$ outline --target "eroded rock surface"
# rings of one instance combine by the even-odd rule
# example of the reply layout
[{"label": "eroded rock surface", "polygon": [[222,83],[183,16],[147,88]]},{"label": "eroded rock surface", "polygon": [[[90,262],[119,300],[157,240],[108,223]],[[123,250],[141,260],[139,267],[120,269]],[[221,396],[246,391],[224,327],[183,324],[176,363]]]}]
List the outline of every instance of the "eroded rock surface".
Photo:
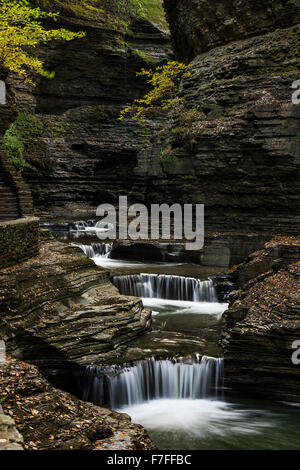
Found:
[{"label": "eroded rock surface", "polygon": [[[140,425],[132,424],[128,415],[118,413],[81,401],[69,394],[55,389],[45,380],[36,367],[14,359],[8,359],[6,363],[0,366],[0,395],[7,396],[3,406],[6,415],[3,419],[0,413],[0,449],[3,435],[8,437],[14,442],[13,449],[17,450],[16,446],[20,447],[24,437],[24,446],[26,450],[151,450],[153,446],[146,431]],[[17,431],[12,427],[14,418],[17,426]]]},{"label": "eroded rock surface", "polygon": [[[149,200],[171,202],[186,201],[205,204],[206,230],[269,231],[299,233],[300,153],[299,139],[300,125],[300,106],[292,103],[292,83],[299,79],[299,24],[293,26],[299,19],[297,15],[287,14],[292,7],[298,8],[299,2],[219,2],[215,3],[198,0],[190,1],[169,2],[176,5],[170,16],[174,40],[181,43],[182,39],[178,22],[186,24],[186,35],[192,42],[195,38],[188,28],[196,22],[206,41],[208,32],[217,39],[206,46],[208,51],[197,55],[190,64],[182,81],[179,96],[184,102],[174,107],[167,119],[163,137],[155,142],[149,172],[153,177],[147,192]],[[241,30],[239,40],[232,34],[222,36],[219,30],[229,18],[239,23]],[[274,25],[268,33],[261,18],[260,13]],[[158,175],[154,161],[159,162],[159,153],[162,158],[161,170]],[[252,24],[256,29],[255,36],[247,30]],[[281,11],[285,20],[275,20]],[[215,24],[210,17],[213,9]],[[221,13],[226,6],[227,16]],[[186,46],[184,50],[192,50]],[[160,144],[160,152],[156,149]]]},{"label": "eroded rock surface", "polygon": [[299,23],[300,15],[300,0],[254,0],[250,2],[246,0],[217,0],[213,2],[209,0],[164,0],[165,7],[172,34],[175,51],[181,59],[192,59],[199,54],[220,45],[224,45],[236,40],[254,36],[291,25]]},{"label": "eroded rock surface", "polygon": [[292,363],[292,355],[295,351],[292,347],[293,343],[300,340],[300,238],[280,237],[266,244],[264,250],[255,253],[249,257],[247,261],[234,269],[232,275],[238,290],[234,294],[234,299],[229,309],[225,314],[226,324],[222,342],[225,354],[225,384],[235,390],[242,390],[270,398],[299,402],[300,392],[300,366]]},{"label": "eroded rock surface", "polygon": [[43,131],[30,140],[25,156],[31,165],[24,173],[24,177],[31,187],[35,208],[47,212],[56,208],[77,207],[81,205],[96,207],[103,202],[115,201],[121,192],[142,200],[145,190],[145,175],[134,174],[139,149],[147,142],[152,129],[146,130],[139,124],[131,120],[119,121],[120,110],[134,99],[142,97],[149,87],[143,77],[136,77],[137,71],[166,62],[171,55],[169,33],[150,18],[129,22],[127,33],[116,23],[113,27],[99,18],[85,19],[75,14],[63,12],[57,24],[72,30],[85,30],[86,38],[67,42],[55,41],[45,48],[39,48],[39,54],[45,61],[47,69],[56,72],[53,80],[39,79],[36,88],[30,87],[17,77],[11,74],[6,79],[9,101],[2,119],[8,119],[9,109],[35,114],[42,125]]},{"label": "eroded rock surface", "polygon": [[39,257],[11,268],[0,271],[0,338],[6,342],[7,350],[16,357],[20,357],[45,367],[49,367],[70,362],[82,365],[102,362],[108,354],[115,354],[131,340],[136,338],[150,327],[150,312],[144,309],[140,299],[132,297],[120,296],[116,288],[111,284],[108,272],[98,267],[81,252],[80,248],[67,246],[52,240],[42,245]]}]

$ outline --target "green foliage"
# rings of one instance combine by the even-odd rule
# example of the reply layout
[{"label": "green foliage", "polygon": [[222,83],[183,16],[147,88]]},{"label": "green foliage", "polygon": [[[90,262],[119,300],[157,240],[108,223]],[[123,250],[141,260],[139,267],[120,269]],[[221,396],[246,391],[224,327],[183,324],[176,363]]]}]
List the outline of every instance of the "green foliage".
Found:
[{"label": "green foliage", "polygon": [[161,161],[170,163],[178,161],[177,154],[176,150],[175,150],[169,145],[161,152],[160,159]]},{"label": "green foliage", "polygon": [[195,108],[183,112],[179,112],[176,122],[177,125],[172,129],[173,136],[177,139],[185,139],[189,137],[194,137],[200,134],[203,130],[203,126],[202,122],[204,117],[203,113],[201,113]]},{"label": "green foliage", "polygon": [[144,76],[148,77],[148,82],[152,88],[143,98],[135,100],[133,104],[121,111],[119,119],[123,119],[128,114],[134,119],[143,121],[149,112],[158,109],[165,110],[180,102],[180,98],[176,97],[179,89],[180,80],[186,70],[187,66],[185,64],[175,61],[170,61],[166,64],[155,68],[155,70],[147,70],[143,69],[137,73],[137,76]]},{"label": "green foliage", "polygon": [[55,39],[60,39],[69,41],[75,38],[81,38],[86,34],[83,32],[74,33],[63,28],[57,29],[46,29],[41,25],[41,20],[47,19],[57,20],[58,13],[45,12],[41,11],[39,7],[32,8],[27,0],[2,0],[0,3],[0,63],[3,67],[24,77],[25,81],[34,85],[33,79],[30,77],[29,72],[34,72],[39,75],[49,78],[53,78],[54,74],[44,69],[43,62],[38,58],[31,55],[31,51],[40,43],[44,44]]},{"label": "green foliage", "polygon": [[4,396],[0,398],[0,404],[4,403],[4,402],[8,397],[9,396]]},{"label": "green foliage", "polygon": [[147,19],[153,23],[157,25],[164,30],[168,30],[168,25],[166,20],[165,15],[161,2],[158,0],[132,0],[133,7],[135,10],[135,16],[139,19]]},{"label": "green foliage", "polygon": [[10,161],[14,164],[18,171],[22,172],[25,168],[29,166],[25,159],[24,154],[29,141],[33,138],[37,138],[41,136],[43,132],[43,126],[36,116],[25,113],[19,113],[15,122],[11,124],[9,128],[5,133],[3,139],[3,149]]}]

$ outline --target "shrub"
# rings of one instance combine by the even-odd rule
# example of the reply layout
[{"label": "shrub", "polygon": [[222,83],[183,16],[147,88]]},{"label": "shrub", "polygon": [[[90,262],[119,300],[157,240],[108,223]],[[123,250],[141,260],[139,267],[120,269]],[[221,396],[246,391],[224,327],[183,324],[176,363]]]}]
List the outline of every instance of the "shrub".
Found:
[{"label": "shrub", "polygon": [[24,156],[25,151],[30,139],[40,137],[43,133],[43,125],[36,116],[25,113],[19,113],[16,120],[11,124],[9,128],[5,133],[3,139],[3,149],[10,161],[14,164],[18,171],[22,172],[25,168],[29,166]]}]

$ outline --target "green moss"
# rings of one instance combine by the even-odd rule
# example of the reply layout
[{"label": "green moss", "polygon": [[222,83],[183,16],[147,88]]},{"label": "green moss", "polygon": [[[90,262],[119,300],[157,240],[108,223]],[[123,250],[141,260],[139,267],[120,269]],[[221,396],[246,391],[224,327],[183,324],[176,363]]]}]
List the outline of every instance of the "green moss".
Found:
[{"label": "green moss", "polygon": [[42,9],[61,12],[61,14],[72,14],[80,18],[93,20],[97,20],[104,23],[108,26],[114,29],[120,29],[124,31],[128,31],[132,20],[146,19],[163,29],[168,31],[168,27],[163,8],[159,0],[36,0],[36,2]]},{"label": "green moss", "polygon": [[19,113],[16,120],[11,124],[9,128],[5,133],[3,139],[3,145],[2,147],[8,158],[15,166],[21,173],[25,168],[29,166],[24,157],[24,153],[31,139],[40,137],[43,133],[43,125],[36,116],[25,113]]},{"label": "green moss", "polygon": [[177,151],[170,146],[167,147],[161,152],[160,159],[163,162],[174,162],[178,161]]},{"label": "green moss", "polygon": [[164,30],[168,30],[168,25],[166,19],[164,10],[160,1],[158,0],[134,0],[136,7],[136,16],[139,18],[148,20],[159,27]]}]

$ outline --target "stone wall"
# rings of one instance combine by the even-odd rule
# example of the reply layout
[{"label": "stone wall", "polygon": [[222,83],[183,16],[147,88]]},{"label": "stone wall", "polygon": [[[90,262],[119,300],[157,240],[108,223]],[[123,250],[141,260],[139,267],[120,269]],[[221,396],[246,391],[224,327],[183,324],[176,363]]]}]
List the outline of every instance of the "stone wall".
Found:
[{"label": "stone wall", "polygon": [[2,172],[1,176],[6,183],[11,187],[16,196],[18,204],[19,209],[22,217],[31,216],[33,215],[33,205],[31,192],[29,186],[25,182],[20,173],[17,171],[12,162],[10,162],[4,152],[0,148],[0,169]]},{"label": "stone wall", "polygon": [[0,269],[14,265],[38,255],[39,249],[39,219],[34,217],[28,217],[20,219],[12,221],[0,223]]}]

